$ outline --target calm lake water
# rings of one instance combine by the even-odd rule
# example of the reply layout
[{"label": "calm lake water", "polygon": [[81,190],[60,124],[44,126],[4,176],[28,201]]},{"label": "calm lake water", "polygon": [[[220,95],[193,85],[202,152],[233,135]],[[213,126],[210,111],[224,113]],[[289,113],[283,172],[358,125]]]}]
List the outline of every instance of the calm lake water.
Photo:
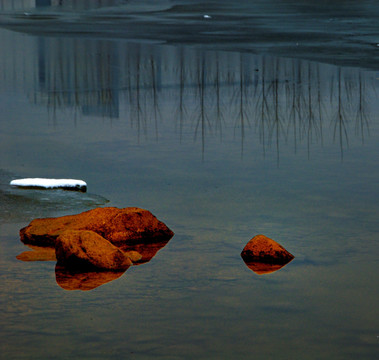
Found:
[{"label": "calm lake water", "polygon": [[[338,6],[321,2],[316,9],[307,1],[42,1],[47,7],[31,7],[31,1],[0,1],[0,359],[376,359],[379,353],[378,234],[379,201],[378,5],[371,1],[338,1]],[[67,278],[55,270],[55,261],[29,261],[25,252],[31,250],[19,241],[19,230],[35,218],[79,213],[98,206],[136,206],[148,209],[176,233],[149,262],[129,268],[122,276]],[[259,276],[246,266],[239,254],[253,235],[263,234],[277,241],[295,255],[295,260],[276,272]],[[10,188],[9,182],[17,177],[81,178],[88,183],[88,192],[30,191]],[[96,277],[97,287],[84,287],[89,278]]]}]

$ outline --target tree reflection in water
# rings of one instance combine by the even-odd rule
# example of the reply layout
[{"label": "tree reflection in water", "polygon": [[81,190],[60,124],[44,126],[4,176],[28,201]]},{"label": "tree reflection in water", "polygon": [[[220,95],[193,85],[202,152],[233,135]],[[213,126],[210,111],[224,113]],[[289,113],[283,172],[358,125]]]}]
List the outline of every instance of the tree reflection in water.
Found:
[{"label": "tree reflection in water", "polygon": [[228,52],[219,52],[179,47],[145,45],[117,42],[82,39],[35,38],[35,48],[29,45],[30,57],[38,57],[23,65],[24,73],[15,75],[13,69],[21,67],[17,58],[17,45],[14,53],[0,63],[6,86],[25,88],[34,103],[45,105],[54,120],[57,110],[73,110],[75,118],[86,116],[99,116],[110,120],[119,119],[128,123],[137,133],[138,139],[152,137],[158,142],[162,135],[161,124],[172,124],[181,141],[192,138],[201,142],[202,156],[206,153],[206,145],[210,138],[217,136],[223,141],[231,133],[239,139],[242,157],[246,143],[260,141],[263,157],[268,150],[274,150],[279,163],[281,145],[291,143],[296,154],[301,146],[306,146],[309,157],[314,144],[321,146],[328,140],[338,145],[342,160],[351,136],[361,137],[362,143],[369,132],[368,108],[375,85],[370,74],[358,69],[339,67],[306,61]]}]

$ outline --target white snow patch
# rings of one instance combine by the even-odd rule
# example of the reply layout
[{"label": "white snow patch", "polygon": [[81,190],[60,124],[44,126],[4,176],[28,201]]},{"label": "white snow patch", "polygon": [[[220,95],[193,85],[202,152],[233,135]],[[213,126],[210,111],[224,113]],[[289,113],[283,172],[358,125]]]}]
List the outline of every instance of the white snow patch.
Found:
[{"label": "white snow patch", "polygon": [[20,187],[31,187],[51,189],[54,188],[73,188],[82,189],[87,187],[87,183],[82,180],[70,179],[60,179],[38,178],[26,178],[22,179],[12,180],[9,185]]}]

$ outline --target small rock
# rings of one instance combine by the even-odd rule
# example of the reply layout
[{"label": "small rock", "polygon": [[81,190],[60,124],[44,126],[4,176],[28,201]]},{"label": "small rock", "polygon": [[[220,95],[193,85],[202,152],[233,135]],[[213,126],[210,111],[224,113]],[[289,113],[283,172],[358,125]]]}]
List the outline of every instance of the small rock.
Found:
[{"label": "small rock", "polygon": [[72,268],[79,269],[91,268],[91,267],[104,270],[123,271],[133,264],[132,263],[131,259],[122,251],[101,236],[92,231],[83,230],[77,231],[64,231],[57,239],[55,246],[57,260],[59,264]]},{"label": "small rock", "polygon": [[279,244],[273,240],[263,235],[257,235],[250,240],[244,248],[241,255],[245,262],[258,262],[272,264],[285,264],[292,260],[295,257],[290,253],[283,247]]}]

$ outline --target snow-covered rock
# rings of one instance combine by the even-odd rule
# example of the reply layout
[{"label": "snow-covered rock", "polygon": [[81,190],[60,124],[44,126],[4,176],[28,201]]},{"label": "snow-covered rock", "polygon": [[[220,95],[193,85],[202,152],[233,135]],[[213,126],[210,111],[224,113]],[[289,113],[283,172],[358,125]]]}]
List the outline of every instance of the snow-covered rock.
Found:
[{"label": "snow-covered rock", "polygon": [[38,178],[26,178],[22,179],[18,179],[10,181],[10,185],[22,188],[27,188],[50,189],[59,189],[80,191],[85,192],[87,188],[87,184],[83,180],[69,179],[60,179]]}]

